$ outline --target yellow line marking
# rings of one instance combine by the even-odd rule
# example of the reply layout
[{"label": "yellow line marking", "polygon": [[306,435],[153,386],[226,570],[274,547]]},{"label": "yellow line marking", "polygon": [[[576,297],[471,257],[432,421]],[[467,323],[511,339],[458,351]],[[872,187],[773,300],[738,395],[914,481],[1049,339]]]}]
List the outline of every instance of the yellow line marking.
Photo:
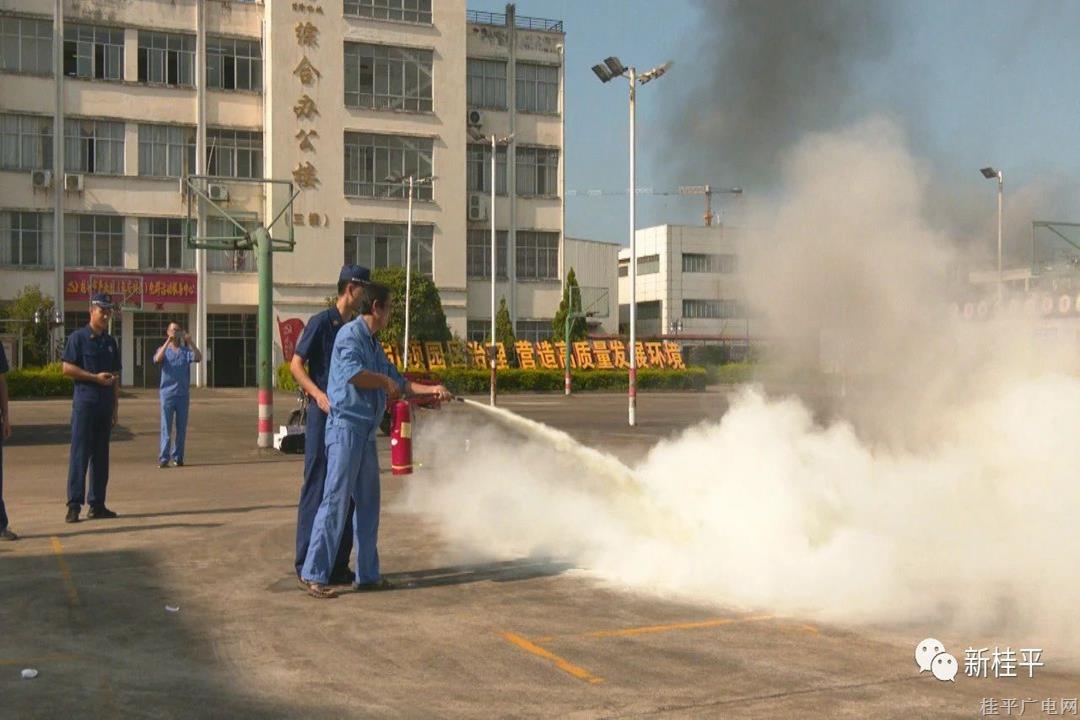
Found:
[{"label": "yellow line marking", "polygon": [[45,662],[60,662],[77,660],[77,656],[68,654],[50,654],[41,656],[21,659],[10,659],[6,660],[0,659],[0,666],[21,666],[26,667]]},{"label": "yellow line marking", "polygon": [[63,547],[59,538],[52,535],[51,540],[52,548],[64,582],[70,606],[77,607],[80,603],[77,589],[72,578],[71,572],[63,553]]},{"label": "yellow line marking", "polygon": [[[674,631],[713,628],[734,624],[772,620],[777,619],[776,616],[768,615],[740,618],[719,618],[707,620],[668,624],[586,632],[570,636],[571,637],[596,639],[622,637],[632,637],[642,635],[664,633]],[[549,641],[554,637],[537,638],[536,642]]]},{"label": "yellow line marking", "polygon": [[816,635],[820,635],[820,631],[814,626],[808,624],[804,624],[798,627],[810,634]]},{"label": "yellow line marking", "polygon": [[500,635],[508,642],[534,655],[553,663],[558,669],[578,679],[593,685],[602,683],[603,679],[593,675],[586,670],[556,655],[525,638],[510,632],[504,632]]}]

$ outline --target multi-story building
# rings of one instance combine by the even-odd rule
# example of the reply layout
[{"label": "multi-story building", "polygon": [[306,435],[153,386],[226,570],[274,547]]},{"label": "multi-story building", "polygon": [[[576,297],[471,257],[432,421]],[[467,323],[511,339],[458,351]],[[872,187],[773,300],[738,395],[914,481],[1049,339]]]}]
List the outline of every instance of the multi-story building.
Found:
[{"label": "multi-story building", "polygon": [[[738,344],[748,340],[750,326],[746,311],[745,294],[739,269],[740,252],[738,242],[724,225],[703,226],[663,225],[636,230],[637,267],[637,337],[664,337],[685,342]],[[628,334],[630,293],[630,250],[626,247],[618,253],[620,333]]]},{"label": "multi-story building", "polygon": [[[323,307],[343,261],[378,267],[403,265],[408,214],[404,177],[433,177],[415,188],[411,266],[437,284],[452,332],[463,338],[488,314],[490,299],[490,220],[494,211],[498,242],[499,293],[507,298],[521,333],[552,318],[561,292],[563,219],[563,41],[562,22],[504,14],[467,12],[463,0],[174,0],[65,0],[61,24],[54,25],[52,3],[41,0],[0,0],[0,301],[9,300],[29,283],[65,302],[65,331],[85,323],[88,290],[103,283],[122,288],[127,309],[114,327],[123,351],[124,384],[155,385],[158,376],[150,360],[170,319],[184,323],[205,345],[207,361],[197,375],[208,385],[254,385],[257,284],[255,257],[246,250],[192,250],[184,240],[188,208],[182,178],[195,174],[215,177],[202,187],[244,225],[270,222],[284,198],[244,179],[290,179],[299,191],[290,213],[296,244],[293,252],[274,253],[274,315],[304,319]],[[503,147],[496,155],[495,207],[489,207],[491,134],[513,137],[511,164]],[[236,235],[231,223],[212,210],[198,236]],[[62,152],[54,153],[53,134],[58,115],[63,118]]]}]

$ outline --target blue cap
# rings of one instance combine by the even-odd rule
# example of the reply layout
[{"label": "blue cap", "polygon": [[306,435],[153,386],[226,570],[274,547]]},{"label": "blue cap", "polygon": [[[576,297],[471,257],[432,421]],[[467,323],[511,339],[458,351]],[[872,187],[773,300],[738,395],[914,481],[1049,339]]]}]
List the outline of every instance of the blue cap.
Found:
[{"label": "blue cap", "polygon": [[108,293],[100,292],[98,293],[94,293],[91,297],[90,303],[103,308],[110,309],[115,307],[111,295]]},{"label": "blue cap", "polygon": [[345,281],[364,284],[371,281],[369,268],[358,265],[344,265],[341,270],[339,277],[339,281]]}]

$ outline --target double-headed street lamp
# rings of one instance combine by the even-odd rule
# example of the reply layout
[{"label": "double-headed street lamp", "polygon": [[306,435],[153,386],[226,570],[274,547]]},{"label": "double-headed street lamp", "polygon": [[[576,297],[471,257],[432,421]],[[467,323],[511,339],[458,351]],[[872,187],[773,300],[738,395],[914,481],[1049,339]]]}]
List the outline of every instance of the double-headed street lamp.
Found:
[{"label": "double-headed street lamp", "polygon": [[40,327],[44,327],[48,330],[50,362],[56,362],[57,358],[58,343],[55,337],[55,329],[63,326],[64,322],[63,314],[60,309],[54,306],[53,307],[41,306],[34,312],[32,317],[34,324]]},{"label": "double-headed street lamp", "polygon": [[980,171],[986,179],[996,179],[998,187],[997,208],[997,295],[999,306],[1003,299],[1003,262],[1002,258],[1003,238],[1003,172],[992,167],[984,167]]},{"label": "double-headed street lamp", "polygon": [[405,263],[406,282],[405,295],[405,311],[403,349],[403,367],[406,372],[409,366],[410,307],[411,283],[411,257],[413,214],[413,203],[415,186],[425,183],[431,183],[436,178],[432,176],[423,176],[417,177],[414,173],[407,176],[395,174],[386,178],[387,182],[400,183],[407,183],[408,209],[406,250]]},{"label": "double-headed street lamp", "polygon": [[630,240],[630,332],[628,402],[628,420],[630,426],[636,426],[636,379],[637,371],[636,348],[636,277],[637,273],[636,234],[636,179],[635,150],[636,140],[635,117],[636,87],[638,83],[643,85],[663,75],[673,65],[670,61],[639,74],[634,67],[624,67],[618,57],[610,56],[601,63],[593,66],[592,70],[602,82],[606,83],[619,76],[627,77],[629,82],[629,186]]}]

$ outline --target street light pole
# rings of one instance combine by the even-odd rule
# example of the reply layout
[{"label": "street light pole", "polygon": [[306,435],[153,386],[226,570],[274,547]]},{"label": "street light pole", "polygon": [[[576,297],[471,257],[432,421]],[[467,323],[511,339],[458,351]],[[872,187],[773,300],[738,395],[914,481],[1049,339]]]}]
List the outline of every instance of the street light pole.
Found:
[{"label": "street light pole", "polygon": [[628,393],[628,422],[630,426],[636,426],[636,394],[637,372],[636,341],[636,284],[637,268],[636,235],[636,89],[638,82],[643,85],[663,75],[672,66],[670,61],[638,75],[635,67],[625,67],[617,57],[607,57],[603,62],[592,67],[593,71],[602,82],[608,82],[616,76],[626,76],[629,81],[629,165],[630,263],[629,267],[630,281],[630,333]]},{"label": "street light pole", "polygon": [[410,309],[411,293],[411,257],[414,189],[414,175],[409,175],[408,180],[408,201],[407,224],[407,235],[405,265],[406,281],[405,297],[404,340],[403,368],[408,371],[409,366]]},{"label": "street light pole", "polygon": [[997,208],[998,212],[997,225],[997,258],[998,274],[997,291],[999,307],[1003,299],[1003,173],[999,170],[997,174],[998,186],[998,203]]},{"label": "street light pole", "polygon": [[984,167],[979,171],[987,179],[996,179],[998,188],[997,207],[997,298],[999,307],[1003,299],[1003,172],[992,167]]},{"label": "street light pole", "polygon": [[491,316],[491,343],[489,363],[490,367],[489,398],[489,405],[493,407],[496,403],[497,361],[496,330],[496,262],[497,238],[495,216],[496,186],[496,171],[497,137],[493,133],[491,139],[491,171],[490,175],[491,191],[490,223],[491,243],[491,283],[490,294]]}]

